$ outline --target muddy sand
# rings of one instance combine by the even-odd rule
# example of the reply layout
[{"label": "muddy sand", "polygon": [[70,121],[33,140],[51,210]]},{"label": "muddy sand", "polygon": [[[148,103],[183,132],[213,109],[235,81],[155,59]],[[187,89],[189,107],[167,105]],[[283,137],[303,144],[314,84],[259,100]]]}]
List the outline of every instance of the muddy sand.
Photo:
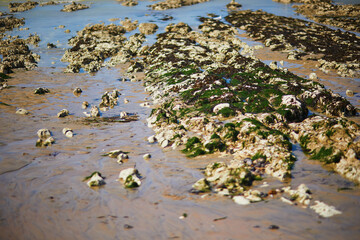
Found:
[{"label": "muddy sand", "polygon": [[[1,37],[0,144],[0,239],[150,239],[251,239],[358,239],[360,214],[360,144],[359,109],[360,105],[359,64],[359,35],[325,25],[320,25],[295,12],[294,5],[265,0],[250,3],[245,1],[105,1],[63,1],[32,1],[24,4],[5,1],[0,4]],[[344,52],[332,52],[319,43],[324,40],[317,31],[325,31],[330,37],[325,39],[333,50],[345,45]],[[254,19],[263,16],[259,21],[248,22],[243,15]],[[95,172],[100,172],[90,181],[86,177]]]}]

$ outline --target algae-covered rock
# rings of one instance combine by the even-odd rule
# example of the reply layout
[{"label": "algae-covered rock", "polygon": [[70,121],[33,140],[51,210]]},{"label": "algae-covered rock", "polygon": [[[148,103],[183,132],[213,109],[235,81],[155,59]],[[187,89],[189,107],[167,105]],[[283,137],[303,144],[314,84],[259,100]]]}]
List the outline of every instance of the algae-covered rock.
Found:
[{"label": "algae-covered rock", "polygon": [[105,184],[104,178],[102,176],[100,172],[93,172],[92,174],[84,179],[84,181],[89,179],[89,181],[87,183],[88,186],[91,187],[100,186]]},{"label": "algae-covered rock", "polygon": [[113,150],[106,153],[101,156],[108,156],[112,158],[116,158],[121,154],[126,154],[129,152],[125,152],[121,150],[117,149],[118,150]]},{"label": "algae-covered rock", "polygon": [[119,180],[124,184],[125,188],[135,188],[140,186],[141,184],[140,176],[137,169],[133,168],[129,168],[121,171],[119,175]]},{"label": "algae-covered rock", "polygon": [[192,186],[193,189],[198,192],[207,192],[211,190],[211,188],[210,183],[205,179],[207,178],[201,178],[203,179],[199,179],[196,183],[195,182]]}]

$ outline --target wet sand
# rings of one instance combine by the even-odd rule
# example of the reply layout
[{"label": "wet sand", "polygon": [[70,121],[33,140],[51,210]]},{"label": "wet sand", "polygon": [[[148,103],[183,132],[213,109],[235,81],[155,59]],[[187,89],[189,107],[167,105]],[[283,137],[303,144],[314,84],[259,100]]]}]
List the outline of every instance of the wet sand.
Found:
[{"label": "wet sand", "polygon": [[[177,150],[161,149],[158,145],[146,143],[147,137],[154,134],[145,122],[152,109],[139,106],[148,96],[140,82],[119,82],[124,75],[122,66],[110,69],[104,68],[94,75],[82,73],[76,74],[62,73],[64,63],[58,63],[52,69],[48,60],[57,53],[44,53],[45,57],[39,68],[32,71],[17,70],[8,82],[12,87],[1,92],[0,101],[11,106],[0,105],[0,239],[151,239],[251,239],[358,239],[360,232],[358,224],[360,220],[360,187],[330,171],[319,162],[307,159],[297,144],[293,148],[297,159],[291,181],[284,183],[268,177],[269,189],[291,185],[294,189],[303,182],[313,191],[313,197],[333,205],[344,213],[330,218],[321,218],[312,209],[289,205],[280,201],[275,194],[274,199],[240,207],[230,199],[213,194],[197,195],[189,192],[193,183],[203,176],[201,169],[210,162],[231,160],[218,154],[190,159]],[[98,105],[104,92],[116,88],[120,91],[119,105],[102,114],[109,117],[117,115],[122,111],[139,114],[139,120],[125,123],[96,123],[84,124],[81,103],[86,100],[92,105]],[[359,93],[358,80],[341,78],[316,72],[320,78],[320,82],[344,96],[347,87]],[[137,189],[125,189],[117,180],[119,171],[135,165],[143,177],[142,186]],[[57,142],[49,148],[35,148],[37,129],[48,128]],[[95,171],[100,171],[105,177],[106,186],[90,189],[82,179]],[[129,160],[120,166],[114,159],[100,155],[117,148],[129,152]],[[312,64],[296,62],[289,69],[300,75],[309,75]],[[280,61],[285,58],[268,51],[265,47],[256,54],[262,60]],[[48,87],[51,93],[36,96],[32,91],[38,87]],[[66,126],[74,130],[75,136],[69,139],[60,132]],[[70,116],[58,119],[56,115],[63,108],[70,110]],[[20,107],[30,110],[30,115],[23,116],[14,113]],[[360,106],[358,93],[354,98],[348,98],[354,106]],[[72,92],[75,87],[80,87],[84,92],[77,98]],[[142,156],[149,152],[153,157],[145,161]],[[278,230],[269,229],[270,224],[279,226]],[[123,104],[124,98],[130,99],[130,103]],[[260,184],[253,188],[264,189]],[[188,217],[179,219],[185,212]]]}]

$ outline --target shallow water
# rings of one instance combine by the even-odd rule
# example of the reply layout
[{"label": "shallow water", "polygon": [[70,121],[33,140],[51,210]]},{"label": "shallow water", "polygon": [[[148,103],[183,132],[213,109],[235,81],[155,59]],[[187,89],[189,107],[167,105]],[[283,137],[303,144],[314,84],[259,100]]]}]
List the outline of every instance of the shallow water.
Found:
[{"label": "shallow water", "polygon": [[[94,1],[90,9],[71,13],[60,13],[61,5],[55,6],[39,7],[17,15],[25,18],[30,31],[15,31],[11,33],[25,36],[36,31],[42,40],[39,47],[32,48],[43,57],[35,71],[16,71],[8,83],[14,87],[1,91],[0,101],[11,106],[0,105],[0,239],[147,239],[151,238],[162,239],[176,238],[181,239],[320,239],[358,239],[360,232],[360,188],[325,168],[319,162],[308,160],[298,145],[294,145],[294,153],[298,158],[293,171],[294,178],[287,184],[271,178],[266,179],[270,186],[264,189],[260,183],[253,187],[263,190],[290,185],[295,188],[303,182],[313,191],[313,198],[334,206],[343,213],[328,219],[320,217],[311,209],[288,205],[280,201],[278,196],[266,201],[245,206],[236,205],[231,199],[214,195],[196,195],[189,193],[193,183],[203,176],[201,168],[214,161],[230,161],[227,157],[217,155],[188,159],[178,151],[167,149],[163,150],[155,144],[148,144],[145,139],[154,133],[146,124],[146,118],[151,112],[151,108],[142,108],[139,104],[149,97],[144,91],[141,82],[119,82],[123,75],[123,66],[111,69],[103,69],[94,75],[61,73],[66,65],[60,61],[69,38],[89,23],[109,22],[109,18],[120,18],[129,17],[140,22],[155,21],[159,26],[158,32],[162,31],[168,23],[181,21],[189,23],[194,28],[199,24],[197,17],[211,13],[226,16],[224,1],[212,1],[203,4],[160,12],[148,10],[149,1],[140,1],[137,7],[123,7],[115,1]],[[118,105],[102,116],[115,116],[121,111],[139,114],[139,121],[124,123],[95,123],[85,124],[81,103],[85,101],[98,106],[102,93],[118,88],[121,94]],[[125,189],[116,180],[121,170],[136,165],[143,178],[141,187],[136,190]],[[291,16],[295,15],[289,6],[264,0],[251,2],[239,1],[245,8],[262,9],[273,13]],[[53,146],[46,148],[35,148],[36,133],[39,128],[51,129],[56,142]],[[94,171],[100,171],[106,178],[106,186],[90,189],[82,179]],[[129,160],[122,165],[117,165],[116,160],[100,155],[115,148],[130,152]],[[330,88],[341,93],[345,87],[358,87],[358,80],[350,79],[345,83],[341,80],[328,83]],[[311,68],[300,62],[288,62],[286,66],[297,73],[307,75]],[[50,93],[42,96],[34,95],[33,90],[38,87],[50,88]],[[64,127],[71,127],[76,135],[70,139],[66,138],[61,132]],[[66,107],[72,115],[62,119],[57,118],[55,114]],[[278,60],[264,49],[258,55],[265,60]],[[25,108],[32,113],[27,116],[16,115],[15,110],[20,107]],[[75,87],[82,87],[83,93],[78,98],[71,93]],[[56,49],[46,49],[47,42],[57,43],[60,47]],[[167,14],[173,16],[173,21],[158,20]],[[147,161],[141,157],[147,152],[153,157]],[[272,224],[280,226],[278,230],[267,229]],[[66,25],[64,29],[53,29],[61,24]],[[122,102],[124,98],[131,100],[127,105]],[[178,218],[185,213],[189,216],[184,219]],[[148,39],[149,44],[155,40],[153,36]],[[70,34],[64,33],[65,29],[70,29]],[[327,81],[319,72],[322,81]],[[134,228],[125,228],[126,224]]]}]

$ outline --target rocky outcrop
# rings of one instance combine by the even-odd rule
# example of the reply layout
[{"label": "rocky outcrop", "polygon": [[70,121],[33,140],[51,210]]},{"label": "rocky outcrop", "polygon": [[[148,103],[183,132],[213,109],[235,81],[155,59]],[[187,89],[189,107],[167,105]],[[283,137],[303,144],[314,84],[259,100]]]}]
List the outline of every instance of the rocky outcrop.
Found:
[{"label": "rocky outcrop", "polygon": [[28,1],[23,3],[12,2],[14,3],[9,3],[9,8],[10,12],[22,12],[35,8],[38,4],[38,2],[32,1]]},{"label": "rocky outcrop", "polygon": [[140,33],[145,34],[143,35],[148,35],[153,34],[157,31],[158,27],[155,23],[140,23],[139,25],[139,29]]},{"label": "rocky outcrop", "polygon": [[165,10],[169,9],[178,8],[185,6],[188,6],[200,3],[210,1],[208,0],[166,0],[161,2],[160,2],[150,5],[150,7],[154,10]]},{"label": "rocky outcrop", "polygon": [[325,72],[331,69],[336,71],[339,75],[352,77],[360,74],[360,49],[359,44],[352,44],[360,41],[360,38],[354,34],[347,32],[343,32],[339,30],[334,30],[325,26],[311,22],[297,19],[278,16],[261,11],[253,11],[247,10],[241,11],[231,12],[225,19],[233,25],[248,32],[249,36],[263,42],[266,46],[275,51],[288,52],[288,59],[296,59],[305,58],[318,61],[317,67]]},{"label": "rocky outcrop", "polygon": [[64,8],[60,11],[67,12],[71,12],[80,10],[87,9],[90,7],[84,4],[73,2],[69,4],[68,5],[64,5]]}]

